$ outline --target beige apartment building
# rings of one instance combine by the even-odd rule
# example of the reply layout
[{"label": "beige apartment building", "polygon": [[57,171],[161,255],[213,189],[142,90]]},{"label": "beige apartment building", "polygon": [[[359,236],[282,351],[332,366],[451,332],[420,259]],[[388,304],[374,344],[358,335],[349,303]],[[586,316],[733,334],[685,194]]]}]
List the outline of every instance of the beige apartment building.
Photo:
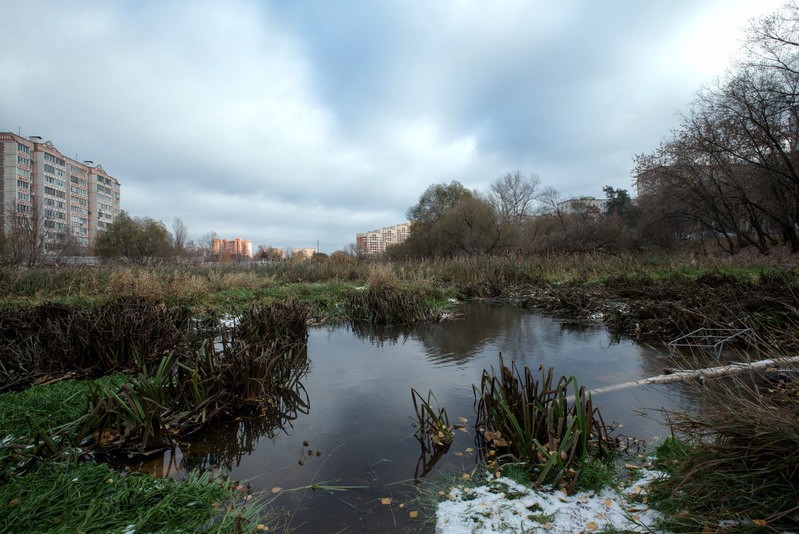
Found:
[{"label": "beige apartment building", "polygon": [[45,253],[61,250],[67,244],[74,245],[79,252],[91,251],[98,234],[114,221],[120,212],[120,184],[100,166],[90,161],[79,162],[63,155],[52,143],[36,136],[27,138],[8,132],[0,132],[0,227],[6,233],[15,227],[40,229],[44,238]]},{"label": "beige apartment building", "polygon": [[299,261],[307,260],[313,258],[317,251],[315,248],[309,247],[302,248],[291,248],[291,255],[292,259]]},{"label": "beige apartment building", "polygon": [[233,257],[234,256],[252,258],[252,241],[236,238],[231,240],[223,239],[212,239],[212,252],[217,255],[222,254],[227,254]]},{"label": "beige apartment building", "polygon": [[371,255],[384,253],[389,246],[402,243],[407,239],[410,233],[410,223],[405,223],[356,234],[356,248],[361,251]]}]

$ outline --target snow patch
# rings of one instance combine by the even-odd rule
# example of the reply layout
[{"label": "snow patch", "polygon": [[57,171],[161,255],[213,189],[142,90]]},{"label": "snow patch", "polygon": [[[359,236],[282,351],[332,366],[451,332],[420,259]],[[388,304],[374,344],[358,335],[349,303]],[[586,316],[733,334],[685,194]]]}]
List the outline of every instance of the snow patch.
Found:
[{"label": "snow patch", "polygon": [[643,503],[647,484],[655,478],[661,476],[660,472],[643,469],[639,473],[639,478],[629,486],[618,491],[610,488],[597,492],[582,492],[567,496],[563,491],[548,489],[537,491],[504,477],[493,479],[481,486],[472,488],[453,488],[437,509],[436,532],[440,534],[522,532],[556,534],[567,534],[596,531],[609,527],[637,532],[653,532],[652,525],[662,516]]}]

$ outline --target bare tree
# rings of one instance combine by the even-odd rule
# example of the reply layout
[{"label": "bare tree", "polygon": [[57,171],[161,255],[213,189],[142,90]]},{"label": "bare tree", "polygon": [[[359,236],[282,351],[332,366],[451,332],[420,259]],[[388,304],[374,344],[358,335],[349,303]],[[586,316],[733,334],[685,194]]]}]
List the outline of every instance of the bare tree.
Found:
[{"label": "bare tree", "polygon": [[182,220],[177,216],[173,221],[174,250],[176,255],[179,256],[183,255],[185,249],[187,234],[187,229]]},{"label": "bare tree", "polygon": [[535,203],[541,195],[541,179],[536,175],[523,176],[520,171],[509,172],[498,178],[489,186],[488,199],[494,207],[502,220],[514,223],[531,214]]}]

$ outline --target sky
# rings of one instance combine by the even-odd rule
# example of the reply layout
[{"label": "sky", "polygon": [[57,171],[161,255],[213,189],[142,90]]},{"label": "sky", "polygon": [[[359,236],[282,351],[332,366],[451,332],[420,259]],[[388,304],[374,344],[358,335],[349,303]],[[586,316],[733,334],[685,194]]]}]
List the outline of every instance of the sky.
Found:
[{"label": "sky", "polygon": [[0,130],[48,139],[66,156],[98,163],[121,183],[121,207],[133,216],[161,219],[169,229],[179,217],[195,242],[212,231],[223,238],[251,239],[253,246],[316,247],[329,254],[354,242],[356,233],[405,222],[405,214],[429,185],[457,180],[470,189],[486,192],[492,181],[510,171],[536,175],[565,198],[586,195],[602,197],[605,184],[633,192],[634,155],[653,151],[677,124],[700,87],[711,83],[727,69],[751,18],[772,12],[782,3],[775,0],[441,0],[225,0],[118,0],[114,1],[0,0]]}]

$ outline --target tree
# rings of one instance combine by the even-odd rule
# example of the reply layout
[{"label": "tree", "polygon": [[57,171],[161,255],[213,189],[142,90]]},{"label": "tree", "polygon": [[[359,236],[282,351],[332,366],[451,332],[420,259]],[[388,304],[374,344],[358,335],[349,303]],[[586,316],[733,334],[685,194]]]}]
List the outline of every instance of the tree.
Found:
[{"label": "tree", "polygon": [[488,198],[494,208],[502,219],[509,222],[517,222],[532,214],[534,204],[541,194],[541,178],[531,173],[528,177],[523,176],[519,171],[509,172],[498,178],[489,187]]},{"label": "tree", "polygon": [[177,256],[183,255],[186,247],[187,229],[181,218],[176,217],[173,221],[174,251]]},{"label": "tree", "polygon": [[407,215],[411,223],[410,237],[403,243],[392,247],[387,252],[391,257],[410,256],[450,256],[462,254],[484,254],[508,247],[505,229],[491,203],[474,192],[468,190],[456,180],[448,184],[433,184],[420,197],[419,202],[408,210]]},{"label": "tree", "polygon": [[799,79],[799,5],[790,3],[779,11],[755,22],[749,31],[744,55],[727,75],[714,86],[700,91],[688,114],[684,115],[680,128],[654,153],[638,157],[639,189],[673,209],[667,216],[711,235],[731,254],[744,245],[752,246],[765,255],[777,241],[776,235],[795,252],[799,252],[799,238],[796,231],[799,220]]},{"label": "tree", "polygon": [[124,210],[109,227],[103,233],[98,236],[95,246],[95,253],[104,260],[124,259],[133,263],[143,264],[162,261],[170,257],[173,252],[172,244],[173,239],[166,227],[162,222],[149,218],[131,218]]}]

